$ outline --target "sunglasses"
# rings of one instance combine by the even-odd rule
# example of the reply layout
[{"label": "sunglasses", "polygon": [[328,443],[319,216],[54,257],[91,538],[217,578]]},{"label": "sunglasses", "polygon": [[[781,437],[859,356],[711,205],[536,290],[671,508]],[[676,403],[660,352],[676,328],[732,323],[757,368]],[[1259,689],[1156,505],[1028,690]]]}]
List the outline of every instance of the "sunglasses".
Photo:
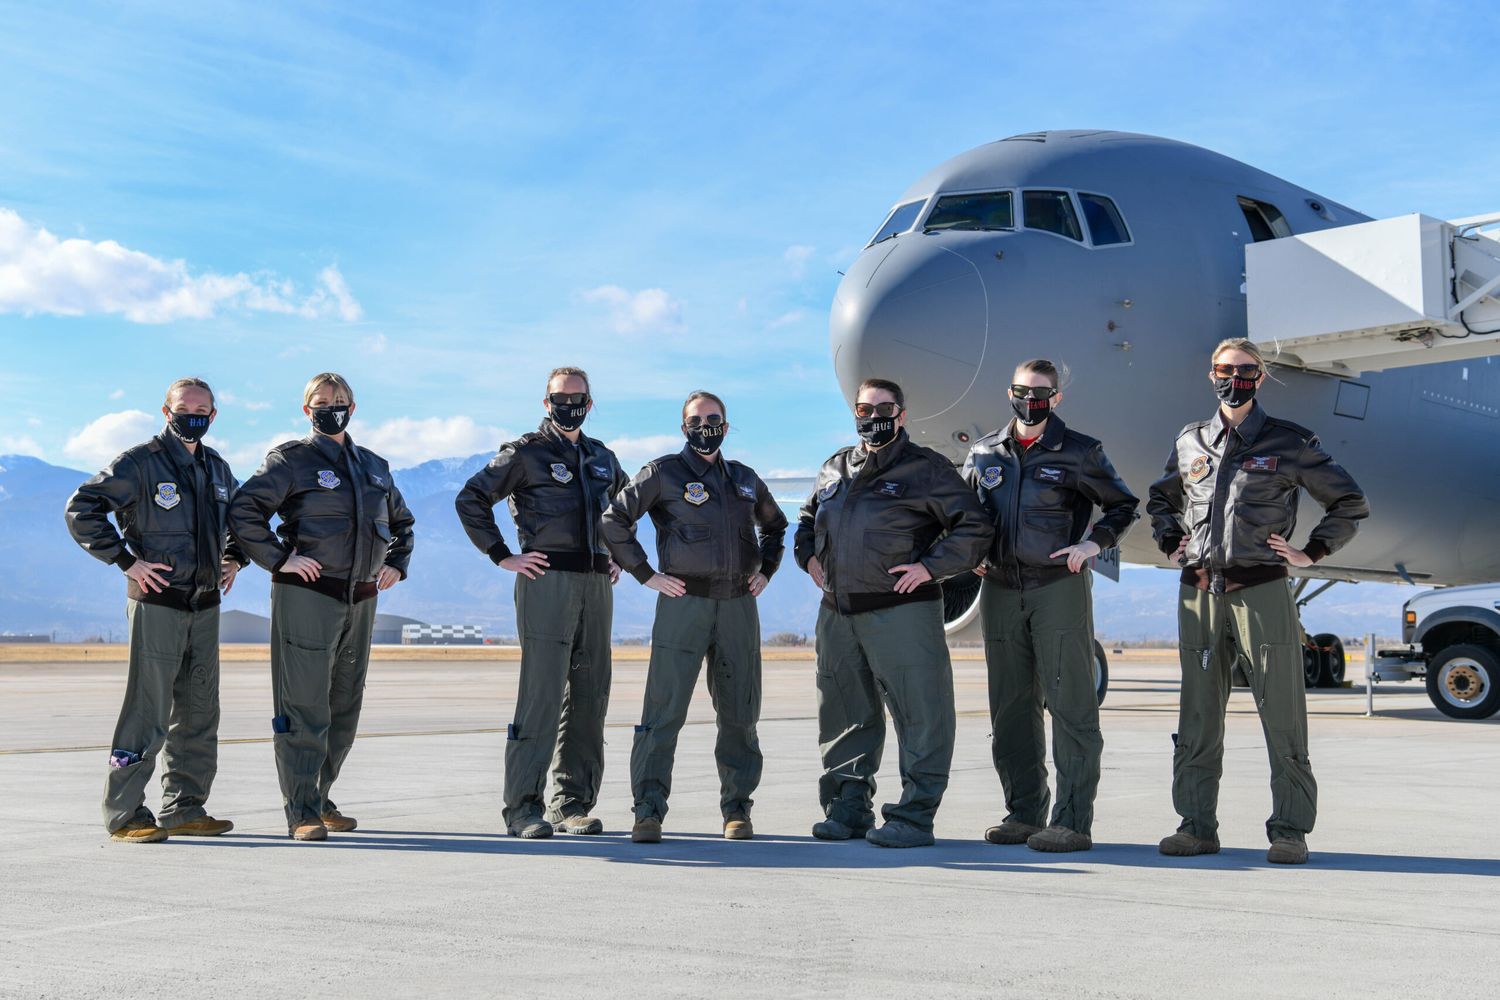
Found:
[{"label": "sunglasses", "polygon": [[718,413],[711,413],[705,416],[694,415],[684,418],[684,426],[690,428],[698,428],[704,426],[712,428],[722,426],[725,422],[724,416]]},{"label": "sunglasses", "polygon": [[1262,368],[1257,364],[1232,364],[1222,363],[1212,365],[1211,369],[1214,376],[1220,378],[1227,378],[1236,377],[1246,380],[1253,380],[1259,378],[1262,373]]},{"label": "sunglasses", "polygon": [[875,416],[886,418],[895,417],[902,409],[900,405],[894,402],[882,402],[877,404],[863,403],[857,403],[854,408],[856,416],[862,418],[869,418]]},{"label": "sunglasses", "polygon": [[1010,388],[1011,394],[1018,399],[1024,399],[1028,397],[1038,400],[1048,400],[1059,394],[1060,389],[1050,386],[1030,386],[1019,384],[1012,384]]},{"label": "sunglasses", "polygon": [[553,406],[577,406],[585,404],[589,400],[588,392],[565,393],[557,392],[548,394],[548,399]]}]

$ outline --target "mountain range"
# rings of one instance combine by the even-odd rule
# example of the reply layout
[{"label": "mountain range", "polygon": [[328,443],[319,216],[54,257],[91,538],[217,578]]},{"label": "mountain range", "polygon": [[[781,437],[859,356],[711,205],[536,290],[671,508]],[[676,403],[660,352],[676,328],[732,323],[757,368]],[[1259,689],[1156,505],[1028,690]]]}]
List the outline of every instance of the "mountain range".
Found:
[{"label": "mountain range", "polygon": [[[124,637],[124,583],[118,571],[86,555],[71,541],[62,514],[68,496],[90,473],[56,466],[30,456],[0,455],[0,601],[0,633],[52,633],[58,641],[76,641],[95,636]],[[435,624],[479,624],[492,636],[514,636],[513,576],[497,568],[469,542],[454,512],[453,499],[466,480],[490,458],[488,453],[428,461],[393,474],[416,518],[417,539],[408,579],[380,597],[381,610]],[[1176,578],[1171,571],[1126,566],[1117,584],[1099,576],[1095,586],[1096,629],[1101,637],[1123,642],[1175,639]],[[1308,629],[1356,636],[1372,630],[1384,635],[1397,634],[1400,605],[1414,591],[1384,584],[1340,585],[1311,605],[1304,616]],[[790,632],[811,636],[821,594],[788,555],[759,604],[763,634]],[[619,640],[649,637],[656,595],[624,575],[615,591],[614,633]],[[265,615],[270,611],[267,574],[252,566],[243,571],[223,607]],[[508,513],[500,508],[497,519],[512,546],[516,538]],[[646,551],[655,552],[649,519],[639,527]]]}]

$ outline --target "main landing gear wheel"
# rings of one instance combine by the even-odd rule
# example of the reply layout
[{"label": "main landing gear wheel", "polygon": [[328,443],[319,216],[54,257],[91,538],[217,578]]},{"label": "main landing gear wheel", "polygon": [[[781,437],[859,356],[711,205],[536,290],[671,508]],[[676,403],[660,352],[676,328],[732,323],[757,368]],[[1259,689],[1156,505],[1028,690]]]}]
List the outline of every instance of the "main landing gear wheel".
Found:
[{"label": "main landing gear wheel", "polygon": [[1307,687],[1333,688],[1342,686],[1345,675],[1345,652],[1341,639],[1332,633],[1320,633],[1310,637],[1304,651],[1304,668]]},{"label": "main landing gear wheel", "polygon": [[1105,699],[1108,689],[1109,680],[1108,661],[1104,650],[1101,644],[1095,639],[1094,646],[1094,677],[1097,700],[1101,706]]}]

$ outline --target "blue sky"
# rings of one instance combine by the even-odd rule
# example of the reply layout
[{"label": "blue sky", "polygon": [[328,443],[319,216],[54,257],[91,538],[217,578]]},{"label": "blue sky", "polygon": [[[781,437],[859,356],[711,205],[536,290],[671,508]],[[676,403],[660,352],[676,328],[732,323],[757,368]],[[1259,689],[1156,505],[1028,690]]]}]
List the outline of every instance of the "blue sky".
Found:
[{"label": "blue sky", "polygon": [[355,434],[402,464],[483,450],[536,424],[543,373],[558,363],[591,370],[598,406],[589,429],[638,463],[676,439],[677,405],[688,390],[707,387],[727,396],[736,431],[729,448],[764,471],[807,471],[852,434],[828,363],[827,310],[838,276],[902,189],[936,163],[985,141],[1035,129],[1097,127],[1157,133],[1215,148],[1376,216],[1415,211],[1454,216],[1491,210],[1500,139],[1483,125],[1491,116],[1494,21],[1484,4],[1239,4],[651,4],[211,4],[0,4],[0,447],[86,468],[148,432],[165,383],[183,372],[206,376],[223,395],[216,439],[244,475],[269,445],[299,432],[301,383],[324,368],[346,373],[360,397]]}]

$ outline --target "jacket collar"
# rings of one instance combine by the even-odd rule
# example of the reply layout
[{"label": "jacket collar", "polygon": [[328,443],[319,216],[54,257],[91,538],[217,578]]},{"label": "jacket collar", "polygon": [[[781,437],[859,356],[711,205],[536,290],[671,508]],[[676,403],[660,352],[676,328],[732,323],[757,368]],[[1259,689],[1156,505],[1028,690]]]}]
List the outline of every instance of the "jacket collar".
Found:
[{"label": "jacket collar", "polygon": [[722,464],[726,461],[720,452],[717,459],[709,458],[700,455],[687,445],[684,446],[679,455],[694,475],[701,477],[716,467],[722,470],[728,468]]},{"label": "jacket collar", "polygon": [[[1039,440],[1035,442],[1034,447],[1040,447],[1055,452],[1062,448],[1066,431],[1066,425],[1057,415],[1050,414],[1046,426]],[[1002,443],[1009,449],[1016,449],[1016,422],[1013,418],[1001,433]]]},{"label": "jacket collar", "polygon": [[205,445],[199,443],[197,455],[191,454],[181,440],[167,427],[156,435],[156,440],[160,442],[161,449],[167,453],[174,465],[184,472],[192,471],[196,457],[206,460]]},{"label": "jacket collar", "polygon": [[[1234,430],[1244,444],[1250,444],[1255,441],[1265,426],[1267,415],[1257,400],[1251,402],[1251,410]],[[1216,409],[1212,418],[1212,424],[1216,429],[1212,439],[1216,444],[1221,441],[1229,429],[1223,421],[1220,410]]]},{"label": "jacket collar", "polygon": [[898,430],[897,437],[889,444],[878,450],[871,452],[861,443],[856,450],[860,458],[857,471],[861,474],[871,474],[882,471],[894,465],[900,455],[905,449],[910,437],[903,428]]},{"label": "jacket collar", "polygon": [[[311,445],[330,461],[339,461],[343,456],[344,450],[328,436],[316,432],[312,432],[303,440]],[[354,446],[353,438],[345,431],[345,447],[352,450]]]},{"label": "jacket collar", "polygon": [[[571,453],[574,447],[574,442],[570,441],[557,427],[550,418],[544,418],[539,427],[538,432],[556,449],[560,449],[567,453]],[[591,451],[591,439],[585,434],[580,431],[578,445],[587,456]]]}]

